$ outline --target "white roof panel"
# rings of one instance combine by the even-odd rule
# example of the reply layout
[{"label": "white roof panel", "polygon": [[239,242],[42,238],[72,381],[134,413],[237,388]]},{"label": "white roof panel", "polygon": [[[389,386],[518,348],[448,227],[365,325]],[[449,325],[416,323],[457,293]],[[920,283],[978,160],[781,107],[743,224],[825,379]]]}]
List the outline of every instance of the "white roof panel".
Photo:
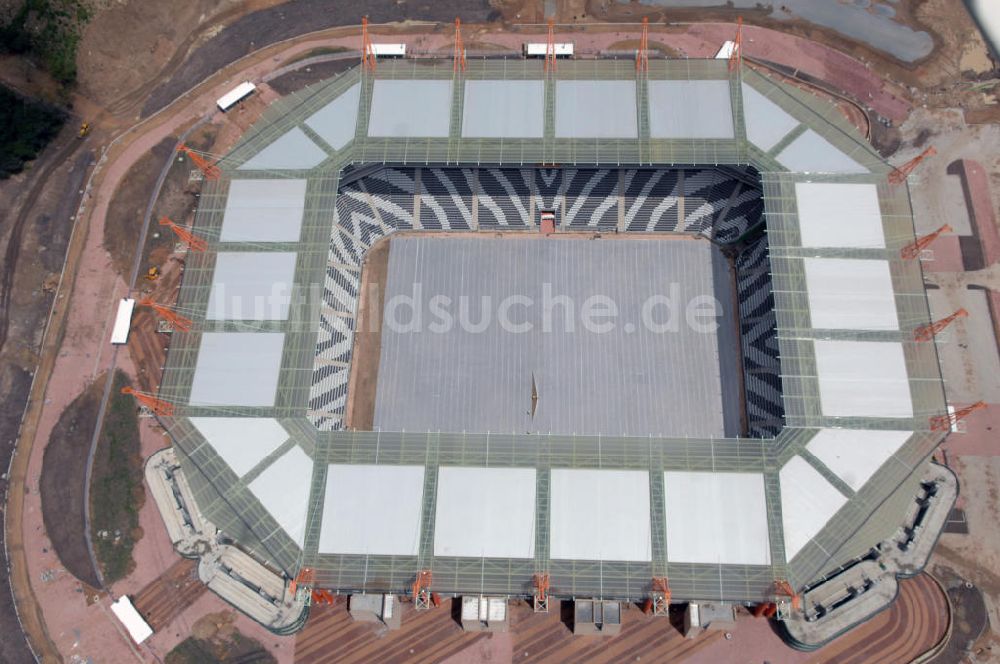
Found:
[{"label": "white roof panel", "polygon": [[241,165],[237,170],[286,170],[309,169],[318,165],[328,157],[327,153],[315,143],[298,127],[294,127]]},{"label": "white roof panel", "polygon": [[743,106],[748,139],[762,150],[766,152],[776,145],[792,130],[800,124],[798,120],[785,111],[779,106],[753,87],[742,83]]},{"label": "white roof panel", "polygon": [[556,117],[555,134],[557,138],[634,138],[638,137],[636,94],[635,81],[619,80],[557,80],[556,85]]},{"label": "white roof panel", "polygon": [[786,560],[790,561],[826,524],[833,515],[843,506],[847,499],[814,468],[799,455],[791,458],[779,472],[782,514]]},{"label": "white roof panel", "polygon": [[545,86],[542,80],[466,80],[464,96],[462,135],[468,137],[510,138],[542,138],[544,131],[544,104]]},{"label": "white roof panel", "polygon": [[442,466],[439,470],[437,486],[436,518],[434,528],[434,556],[532,558],[534,554],[536,469],[532,468],[489,468]]},{"label": "white roof panel", "polygon": [[550,556],[554,559],[625,561],[651,561],[650,498],[648,471],[614,470],[552,469],[551,476]]},{"label": "white roof panel", "polygon": [[237,475],[241,477],[251,470],[289,438],[288,432],[273,418],[203,417],[191,417],[190,422]]},{"label": "white roof panel", "polygon": [[255,179],[251,180],[234,180],[230,182],[229,189],[220,237],[220,242],[298,242],[304,209],[307,181],[303,179]]},{"label": "white roof panel", "polygon": [[229,405],[270,407],[274,404],[284,343],[284,333],[206,333],[202,334],[189,400],[192,405]]},{"label": "white roof panel", "polygon": [[449,136],[452,101],[452,80],[399,80],[377,79],[374,85],[368,129],[368,135],[374,137],[445,137]]},{"label": "white roof panel", "polygon": [[892,280],[888,261],[876,260],[805,258],[804,263],[812,329],[898,330],[899,326]]},{"label": "white roof panel", "polygon": [[672,472],[664,472],[665,492],[667,555],[669,562],[725,564],[767,565],[771,562],[763,475],[758,473]]},{"label": "white roof panel", "polygon": [[858,492],[871,477],[911,436],[911,432],[904,431],[870,430],[825,429],[819,431],[807,445],[807,450],[853,489]]},{"label": "white roof panel", "polygon": [[867,417],[908,418],[914,415],[903,348],[901,343],[849,341],[815,340],[814,344],[822,414],[833,417]]},{"label": "white roof panel", "polygon": [[776,159],[791,171],[806,173],[868,173],[868,169],[835,147],[812,129],[808,129],[800,135],[794,139],[776,155]]},{"label": "white roof panel", "polygon": [[424,473],[424,466],[370,465],[330,465],[328,469],[318,553],[417,556],[419,551]]},{"label": "white roof panel", "polygon": [[886,248],[876,185],[870,184],[807,183],[800,182],[795,184],[801,242],[803,247]]},{"label": "white roof panel", "polygon": [[356,83],[328,104],[305,120],[305,124],[311,129],[332,148],[338,151],[355,137],[360,94],[360,83]]},{"label": "white roof panel", "polygon": [[305,530],[313,468],[313,461],[300,447],[294,446],[265,469],[247,486],[284,531],[301,547],[303,543]]},{"label": "white roof panel", "polygon": [[288,317],[296,260],[296,252],[220,252],[217,257],[206,315],[207,320],[284,320]]},{"label": "white roof panel", "polygon": [[726,80],[648,80],[650,134],[654,138],[734,138],[730,82]]}]

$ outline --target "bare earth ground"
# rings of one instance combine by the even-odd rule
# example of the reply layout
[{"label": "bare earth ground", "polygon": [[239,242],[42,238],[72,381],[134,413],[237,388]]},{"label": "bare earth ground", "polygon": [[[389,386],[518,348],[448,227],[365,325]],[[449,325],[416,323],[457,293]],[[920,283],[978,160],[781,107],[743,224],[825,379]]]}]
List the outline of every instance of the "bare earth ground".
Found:
[{"label": "bare earth ground", "polygon": [[[49,310],[40,287],[53,273],[45,274],[45,259],[60,267],[65,246],[36,239],[36,229],[30,227],[19,249],[31,262],[20,261],[10,320],[24,331],[10,336],[22,342],[14,365],[4,363],[0,386],[26,390],[29,378],[23,367],[32,367],[40,355],[42,363],[24,435],[45,441],[61,411],[108,361],[104,335],[111,311],[107,299],[125,291],[101,247],[104,235],[101,217],[111,193],[101,185],[137,175],[135,160],[184,123],[208,109],[217,93],[231,83],[216,75],[213,88],[188,99],[146,129],[127,149],[113,148],[88,207],[95,219],[76,224],[83,237],[74,240],[86,253],[70,253],[67,288],[60,291],[52,337],[42,346],[40,321]],[[94,135],[84,145],[107,145],[113,130],[131,126],[149,91],[158,88],[160,105],[230,61],[276,39],[319,27],[314,16],[339,16],[338,12],[308,13],[315,3],[301,2],[245,20],[238,30],[220,32],[221,25],[247,10],[274,4],[263,1],[237,7],[221,6],[216,14],[200,13],[217,8],[201,1],[180,7],[131,2],[108,12],[107,25],[95,20],[85,39],[81,59],[81,87],[87,96],[76,99],[76,108],[97,118]],[[818,32],[812,35],[876,64],[866,75],[854,60],[832,58],[822,48],[795,37],[757,32],[747,53],[799,67],[854,94],[875,109],[890,118],[909,112],[909,84],[940,84],[940,92],[916,91],[918,104],[963,105],[967,119],[990,118],[992,95],[972,90],[960,71],[984,66],[969,19],[949,0],[904,3],[900,11],[942,31],[938,53],[915,69],[906,69],[863,48]],[[24,517],[23,532],[28,535],[27,570],[45,608],[45,619],[63,654],[129,653],[103,602],[87,606],[73,602],[74,586],[55,559],[43,533],[37,493],[19,493],[22,481],[34,487],[40,472],[44,442],[33,450],[28,468],[14,467],[14,488],[9,509]],[[115,587],[115,592],[137,592],[159,575],[174,557],[155,512],[146,507],[139,518],[146,533],[135,554],[140,563],[134,575]],[[674,53],[709,56],[734,29],[731,23],[673,29],[661,38]],[[33,211],[62,208],[67,212],[50,216],[54,221],[72,217],[85,169],[61,171]],[[162,657],[170,642],[181,641],[200,615],[218,610],[219,600],[206,594],[154,639],[151,649]],[[469,43],[498,43],[517,49],[523,36],[496,34],[496,26],[466,38]],[[247,59],[258,63],[227,76],[255,79],[275,66],[260,54]],[[417,39],[422,49],[447,51],[451,40],[447,30]],[[31,173],[19,182],[0,183],[0,203],[16,201]],[[0,660],[24,661],[16,639],[0,638]],[[147,426],[143,431],[143,454],[147,455],[166,443],[161,433]],[[17,632],[11,613],[2,611],[8,593],[0,591],[0,628],[6,636]],[[261,639],[283,660],[290,655],[286,640],[263,635]],[[506,17],[526,9],[536,14],[542,3],[513,2],[502,8]],[[75,275],[81,278],[72,291],[72,327],[62,327]],[[997,523],[996,511],[983,515],[978,532],[988,538],[984,525]],[[116,361],[134,376],[139,371],[123,353]],[[356,49],[357,33],[342,37],[340,45]],[[11,407],[4,413],[16,427],[21,408]],[[337,41],[329,40],[304,47],[295,57]],[[422,12],[399,4],[395,17]],[[0,435],[0,455],[11,450],[2,446],[16,434]],[[456,9],[441,3],[441,12],[450,20]],[[897,81],[883,83],[875,72],[888,73]],[[174,88],[163,87],[165,79],[176,72]],[[569,3],[560,2],[561,20],[566,20]],[[583,34],[577,44],[600,44]],[[29,608],[27,619],[44,624]],[[11,541],[12,553],[17,554],[22,544]],[[0,78],[6,79],[9,68],[0,66]],[[22,585],[29,576],[18,566]],[[43,390],[54,366],[49,390]],[[603,37],[605,47],[616,40]],[[728,22],[733,13],[719,14]],[[0,237],[8,230],[0,224]]]},{"label": "bare earth ground", "polygon": [[79,580],[94,588],[100,587],[100,581],[95,573],[86,541],[85,495],[86,455],[81,452],[89,447],[90,439],[95,427],[105,379],[103,373],[63,412],[46,447],[40,485],[43,516],[47,532],[51,535],[52,544],[63,566]]},{"label": "bare earth ground", "polygon": [[356,320],[351,372],[346,409],[345,425],[348,429],[372,431],[381,349],[381,314],[387,277],[387,273],[392,237],[388,236],[376,242],[366,255],[362,270],[361,289],[357,316]]}]

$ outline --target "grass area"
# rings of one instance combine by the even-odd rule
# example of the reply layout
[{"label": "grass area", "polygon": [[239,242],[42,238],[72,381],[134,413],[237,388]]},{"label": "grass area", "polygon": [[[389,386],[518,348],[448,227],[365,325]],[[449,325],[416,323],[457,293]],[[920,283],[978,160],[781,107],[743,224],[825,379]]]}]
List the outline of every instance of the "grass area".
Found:
[{"label": "grass area", "polygon": [[136,542],[142,537],[138,515],[145,498],[137,412],[132,396],[120,394],[122,388],[130,383],[123,372],[117,371],[94,458],[90,489],[91,534],[95,553],[106,584],[110,584],[126,576],[134,566],[132,552]]},{"label": "grass area", "polygon": [[74,82],[76,78],[76,53],[83,26],[90,18],[90,10],[83,0],[13,0],[12,2],[0,3],[0,52],[29,55],[35,59],[57,80],[65,85]]},{"label": "grass area", "polygon": [[226,640],[216,639],[201,639],[192,636],[183,641],[166,655],[164,664],[227,664],[239,662],[241,664],[273,664],[277,660],[257,641],[236,632]]},{"label": "grass area", "polygon": [[29,100],[0,85],[0,180],[22,171],[26,163],[34,159],[41,150],[57,135],[65,121],[65,116],[62,112],[47,105]]}]

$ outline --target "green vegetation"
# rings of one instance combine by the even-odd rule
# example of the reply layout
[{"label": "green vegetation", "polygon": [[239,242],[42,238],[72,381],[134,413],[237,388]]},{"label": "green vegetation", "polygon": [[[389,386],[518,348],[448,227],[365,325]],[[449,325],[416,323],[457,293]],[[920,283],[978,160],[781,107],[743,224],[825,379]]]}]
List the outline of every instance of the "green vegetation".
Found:
[{"label": "green vegetation", "polygon": [[65,120],[63,113],[51,107],[25,99],[5,87],[0,86],[0,180],[22,171],[26,162],[30,161],[57,135]]},{"label": "green vegetation", "polygon": [[90,490],[91,533],[95,553],[106,584],[110,584],[126,576],[134,566],[132,552],[135,544],[142,535],[137,514],[145,499],[137,411],[132,397],[121,394],[121,389],[129,383],[125,373],[117,371],[93,462]]},{"label": "green vegetation", "polygon": [[64,84],[72,83],[76,77],[76,52],[83,26],[90,17],[90,12],[83,0],[22,0],[19,4],[16,0],[11,3],[4,3],[0,11],[0,52],[29,55],[35,58],[55,79]]},{"label": "green vegetation", "polygon": [[236,631],[227,639],[200,639],[192,636],[183,641],[165,656],[165,664],[226,664],[238,662],[242,664],[273,664],[277,660],[257,641],[247,637]]}]

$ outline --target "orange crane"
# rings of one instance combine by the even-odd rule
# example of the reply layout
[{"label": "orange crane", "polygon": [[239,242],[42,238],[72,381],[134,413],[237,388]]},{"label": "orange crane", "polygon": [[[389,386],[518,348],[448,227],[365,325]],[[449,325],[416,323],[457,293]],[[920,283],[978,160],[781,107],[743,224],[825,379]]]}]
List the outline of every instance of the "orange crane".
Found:
[{"label": "orange crane", "polygon": [[363,68],[374,72],[376,69],[376,58],[368,30],[368,18],[366,16],[362,18],[362,62]]},{"label": "orange crane", "polygon": [[736,35],[733,44],[733,48],[730,54],[728,64],[730,71],[734,71],[742,62],[742,17],[738,17]]},{"label": "orange crane", "polygon": [[311,587],[315,581],[315,570],[308,567],[303,567],[298,573],[295,578],[290,581],[289,586],[289,591],[291,595],[295,595],[299,585],[306,587]]},{"label": "orange crane", "polygon": [[555,72],[557,68],[556,61],[556,52],[554,34],[554,19],[550,18],[548,21],[548,28],[546,54],[544,69],[546,72],[550,71]]},{"label": "orange crane", "polygon": [[157,416],[170,417],[174,415],[174,405],[168,402],[151,395],[139,392],[128,386],[121,388],[121,394],[134,396],[137,401],[143,406],[147,408]]},{"label": "orange crane", "polygon": [[889,184],[897,185],[903,182],[923,160],[937,154],[936,150],[932,145],[924,150],[921,154],[915,157],[902,166],[894,170],[889,174],[888,178]]},{"label": "orange crane", "polygon": [[950,315],[940,320],[917,327],[914,331],[914,340],[922,342],[933,340],[938,333],[945,328],[956,319],[968,317],[967,309],[961,308]]},{"label": "orange crane", "polygon": [[648,59],[648,17],[643,17],[642,22],[642,30],[639,49],[636,53],[636,69],[637,73],[645,72],[648,73],[649,66]]},{"label": "orange crane", "polygon": [[433,573],[429,570],[421,570],[417,574],[412,587],[412,594],[415,610],[422,610],[430,608],[431,604],[437,607],[440,603],[440,599],[436,594],[430,592],[430,586],[433,580]]},{"label": "orange crane", "polygon": [[956,424],[973,412],[977,411],[986,407],[986,403],[983,400],[946,415],[935,416],[930,418],[930,426],[932,431],[939,432],[946,432],[951,431]]},{"label": "orange crane", "polygon": [[138,301],[138,305],[152,308],[158,315],[169,323],[175,331],[188,332],[191,330],[193,323],[190,319],[185,317],[168,307],[164,305],[157,303],[150,299],[146,298]]},{"label": "orange crane", "polygon": [[643,606],[643,612],[647,614],[651,613],[654,615],[663,616],[668,614],[671,597],[671,593],[667,577],[654,577],[652,580],[652,590],[651,597],[646,600]]},{"label": "orange crane", "polygon": [[800,596],[796,593],[787,580],[781,579],[777,579],[774,583],[774,593],[778,596],[786,596],[790,599],[792,607],[797,610],[800,605]]},{"label": "orange crane", "polygon": [[917,239],[913,242],[905,246],[901,249],[900,254],[903,259],[911,260],[919,257],[922,251],[940,236],[941,234],[954,231],[949,224],[945,224],[933,232]]},{"label": "orange crane", "polygon": [[184,243],[192,250],[198,252],[203,252],[207,250],[208,246],[206,240],[179,226],[167,217],[162,217],[159,222],[159,225],[168,227],[176,234],[180,241]]},{"label": "orange crane", "polygon": [[203,174],[206,180],[218,180],[221,176],[221,171],[217,165],[207,160],[184,144],[180,144],[177,148],[177,152],[181,152],[187,155],[194,164]]},{"label": "orange crane", "polygon": [[464,72],[466,69],[466,61],[464,45],[462,40],[460,28],[460,18],[456,17],[455,22],[455,34],[453,72],[456,73],[460,70]]},{"label": "orange crane", "polygon": [[535,573],[532,580],[534,588],[534,593],[533,604],[535,612],[548,612],[549,586],[549,575],[546,573]]},{"label": "orange crane", "polygon": [[920,256],[920,252],[927,248],[928,245],[935,240],[943,233],[952,233],[952,228],[947,223],[935,231],[917,239],[899,250],[899,255],[908,260],[912,260]]}]

